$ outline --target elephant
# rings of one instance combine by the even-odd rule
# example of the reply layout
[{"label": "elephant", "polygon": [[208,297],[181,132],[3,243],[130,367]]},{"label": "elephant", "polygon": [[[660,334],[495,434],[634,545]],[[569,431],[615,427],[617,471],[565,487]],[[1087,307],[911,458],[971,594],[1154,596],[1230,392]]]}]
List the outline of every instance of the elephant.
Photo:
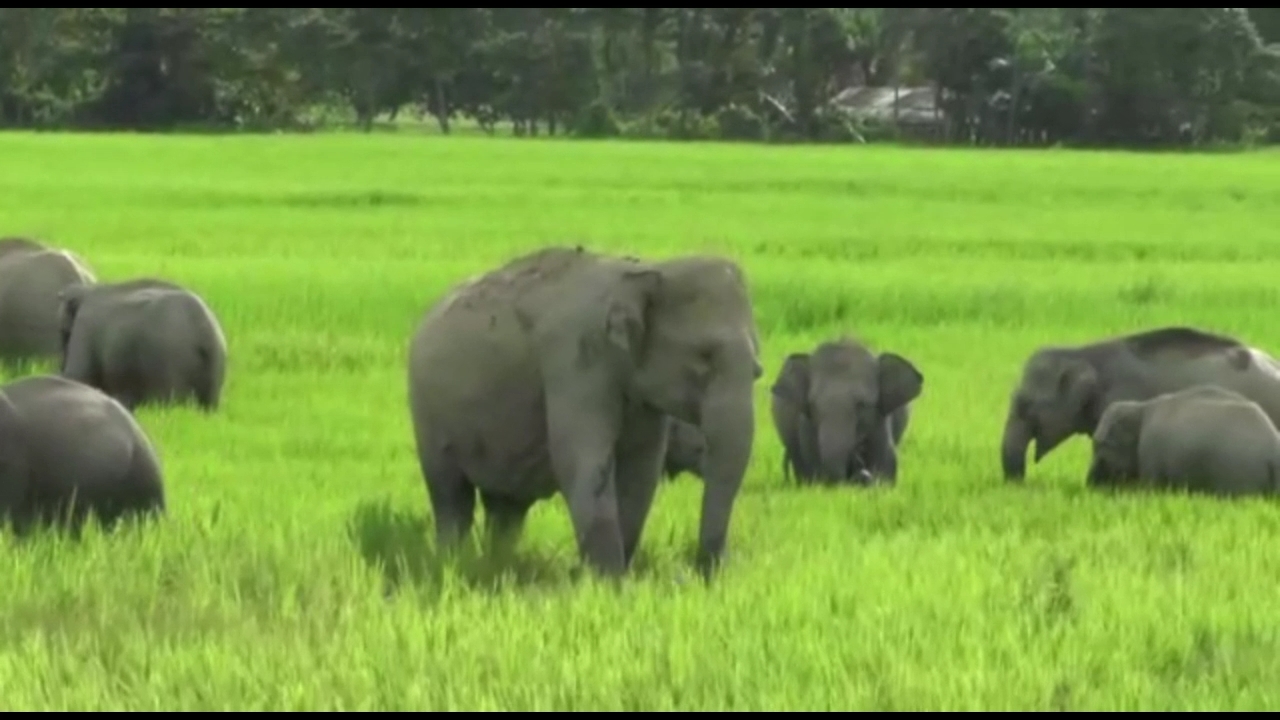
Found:
[{"label": "elephant", "polygon": [[551,246],[523,255],[451,289],[425,313],[412,335],[408,356],[408,395],[416,448],[435,522],[437,547],[455,549],[471,532],[477,491],[484,508],[490,548],[510,549],[519,536],[531,504],[559,493],[566,499],[580,554],[588,567],[603,577],[625,575],[636,551],[664,464],[669,416],[697,425],[706,441],[701,466],[704,484],[696,566],[707,578],[722,561],[733,506],[751,455],[754,430],[753,386],[761,374],[758,335],[745,274],[734,261],[714,256],[690,255],[659,261],[614,256],[577,247]]},{"label": "elephant", "polygon": [[209,306],[195,293],[171,282],[149,277],[127,281],[66,288],[61,294],[60,323],[63,361],[59,374],[103,390],[132,411],[144,404],[175,404],[193,400],[200,409],[210,413],[219,407],[226,370],[227,349],[224,333]]},{"label": "elephant", "polygon": [[798,483],[809,484],[814,482],[868,484],[880,482],[897,483],[897,450],[910,419],[910,404],[922,393],[924,376],[907,358],[888,352],[877,355],[856,339],[846,337],[822,343],[811,353],[792,353],[786,358],[770,393],[773,422],[784,447],[783,471],[788,480],[793,472]]},{"label": "elephant", "polygon": [[105,529],[112,529],[121,519],[156,516],[165,513],[165,498],[161,466],[152,443],[131,414],[114,399],[87,385],[55,375],[33,375],[0,385],[0,524],[11,525],[21,535],[36,527],[64,527],[77,534],[92,514]]},{"label": "elephant", "polygon": [[706,447],[705,439],[697,426],[677,418],[670,418],[670,424],[663,473],[667,480],[672,480],[682,473],[688,472],[700,478],[702,477],[702,462]]},{"label": "elephant", "polygon": [[1215,385],[1231,390],[1257,403],[1273,422],[1280,422],[1280,365],[1268,354],[1231,337],[1183,326],[1173,326],[1153,329],[1076,346],[1047,346],[1036,350],[1025,363],[1019,383],[1012,393],[1003,434],[1001,457],[1005,481],[1022,482],[1026,469],[1026,449],[1034,440],[1037,463],[1069,437],[1092,434],[1106,408],[1114,402],[1125,400],[1140,401],[1202,384]]},{"label": "elephant", "polygon": [[49,248],[36,241],[25,238],[9,237],[0,240],[0,360],[11,367],[27,362],[56,359],[60,349],[59,334],[59,292],[68,287],[83,287],[97,282],[94,273],[81,258],[67,250]]},{"label": "elephant", "polygon": [[1086,481],[1089,486],[1128,486],[1142,481],[1160,487],[1227,496],[1275,494],[1280,476],[1280,431],[1258,404],[1235,392],[1217,386],[1199,385],[1143,401],[1125,400],[1114,402],[1104,411],[1093,434],[1093,454]]}]

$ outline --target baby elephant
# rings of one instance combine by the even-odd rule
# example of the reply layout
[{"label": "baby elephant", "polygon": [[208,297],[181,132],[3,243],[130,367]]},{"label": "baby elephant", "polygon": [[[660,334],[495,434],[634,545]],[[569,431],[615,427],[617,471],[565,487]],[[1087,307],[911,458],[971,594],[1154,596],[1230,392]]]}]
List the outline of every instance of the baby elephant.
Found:
[{"label": "baby elephant", "polygon": [[144,403],[180,403],[193,398],[199,407],[209,412],[218,408],[224,381],[227,349],[223,331],[210,309],[198,295],[170,282],[147,278],[117,283],[67,287],[61,294],[60,314],[63,352],[62,375],[100,389],[132,411]]},{"label": "baby elephant", "polygon": [[924,376],[904,357],[889,352],[876,355],[855,339],[844,338],[819,345],[812,353],[794,353],[787,358],[771,391],[773,421],[784,447],[784,474],[793,471],[799,483],[818,481],[866,484],[881,479],[894,484],[897,472],[897,449],[909,421],[909,404],[921,394]]},{"label": "baby elephant", "polygon": [[1280,476],[1280,432],[1256,403],[1234,392],[1215,386],[1201,385],[1142,401],[1117,401],[1107,406],[1093,435],[1093,456],[1086,483],[1093,486],[1121,486],[1146,481],[1158,487],[1232,496],[1274,493]]},{"label": "baby elephant", "polygon": [[161,469],[153,447],[134,417],[117,402],[94,388],[55,375],[29,376],[0,386],[0,527],[11,523],[20,535],[35,526],[57,525],[78,531],[91,513],[107,529],[121,519],[161,514],[165,508]]},{"label": "baby elephant", "polygon": [[688,472],[702,479],[702,463],[706,447],[705,438],[698,426],[670,416],[667,445],[664,461],[663,474],[667,480],[672,480],[681,473]]}]

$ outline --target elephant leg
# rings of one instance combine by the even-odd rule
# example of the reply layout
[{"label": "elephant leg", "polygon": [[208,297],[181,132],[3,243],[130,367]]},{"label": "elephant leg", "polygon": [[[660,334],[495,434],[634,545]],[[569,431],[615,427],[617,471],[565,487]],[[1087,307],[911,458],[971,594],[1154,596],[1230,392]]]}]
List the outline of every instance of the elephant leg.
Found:
[{"label": "elephant leg", "polygon": [[624,562],[629,566],[638,546],[657,486],[663,458],[666,435],[665,424],[667,420],[662,414],[643,408],[637,408],[630,413],[624,425],[624,431],[615,449],[616,467],[615,473],[619,516]]},{"label": "elephant leg", "polygon": [[486,533],[490,551],[497,556],[504,557],[508,556],[513,552],[522,532],[527,514],[534,502],[521,499],[516,499],[481,491],[480,499],[485,512]]},{"label": "elephant leg", "polygon": [[425,478],[436,529],[436,542],[438,550],[449,551],[456,548],[470,534],[474,521],[476,490],[458,465],[447,457],[445,451],[431,450],[423,453],[421,460],[421,467]]},{"label": "elephant leg", "polygon": [[553,472],[567,502],[580,552],[584,560],[601,575],[616,576],[625,572],[626,565],[621,533],[616,490],[614,447],[619,435],[618,416],[608,416],[608,404],[593,396],[607,393],[609,389],[593,387],[594,382],[565,382],[561,387],[548,387],[546,392],[548,447]]}]

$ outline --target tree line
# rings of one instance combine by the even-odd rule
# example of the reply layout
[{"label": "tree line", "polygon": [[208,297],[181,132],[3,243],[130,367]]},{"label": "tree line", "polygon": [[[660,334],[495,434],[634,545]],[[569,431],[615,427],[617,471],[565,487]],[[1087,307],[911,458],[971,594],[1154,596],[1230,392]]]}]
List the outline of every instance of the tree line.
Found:
[{"label": "tree line", "polygon": [[807,142],[858,142],[909,138],[949,144],[1114,146],[1137,147],[1280,142],[1280,10],[1268,8],[441,8],[0,8],[0,126],[11,128],[172,130],[301,130],[347,119],[368,131],[379,118],[415,111],[447,133],[463,118],[491,133],[554,134]]}]

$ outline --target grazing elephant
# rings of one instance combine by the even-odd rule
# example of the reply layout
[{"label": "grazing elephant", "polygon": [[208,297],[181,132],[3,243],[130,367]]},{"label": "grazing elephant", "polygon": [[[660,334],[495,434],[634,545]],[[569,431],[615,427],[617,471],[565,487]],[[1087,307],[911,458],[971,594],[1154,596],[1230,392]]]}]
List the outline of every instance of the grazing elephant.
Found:
[{"label": "grazing elephant", "polygon": [[165,505],[161,468],[152,444],[130,413],[112,398],[86,385],[51,374],[26,377],[0,386],[0,525],[11,523],[20,534],[36,526],[62,526],[78,532],[91,513],[108,530],[124,517],[163,514]]},{"label": "grazing elephant", "polygon": [[910,361],[895,353],[874,354],[858,341],[846,338],[820,344],[812,353],[789,354],[771,391],[773,422],[784,447],[784,475],[793,471],[798,482],[807,484],[816,481],[868,484],[881,479],[892,484],[897,480],[897,449],[909,421],[909,405],[921,394],[924,377]]},{"label": "grazing elephant", "polygon": [[1026,362],[1019,385],[1012,394],[1002,441],[1002,466],[1007,481],[1021,481],[1025,474],[1027,446],[1034,440],[1036,463],[1072,435],[1093,433],[1108,405],[1121,400],[1144,400],[1204,383],[1230,389],[1257,403],[1273,422],[1280,422],[1280,367],[1268,354],[1232,338],[1187,327],[1165,327],[1078,346],[1060,346],[1040,348]]},{"label": "grazing elephant", "polygon": [[700,478],[702,474],[701,466],[706,448],[705,439],[697,425],[675,418],[670,418],[670,424],[663,473],[667,480],[672,480],[682,473],[688,472]]},{"label": "grazing elephant", "polygon": [[82,259],[69,251],[49,248],[35,241],[24,238],[0,238],[0,358],[6,365],[56,358],[60,350],[58,293],[68,287],[82,287],[96,282],[95,276]]},{"label": "grazing elephant", "polygon": [[753,385],[761,374],[757,332],[745,277],[735,262],[714,257],[690,256],[650,263],[575,248],[552,247],[528,254],[454,288],[431,308],[413,334],[408,359],[409,400],[417,450],[435,520],[437,545],[449,549],[471,532],[477,490],[484,507],[490,540],[515,543],[531,504],[560,492],[566,499],[580,550],[588,565],[603,575],[624,574],[636,550],[664,463],[668,415],[696,425],[705,437],[704,486],[698,556],[700,569],[709,572],[721,557],[736,496],[749,461],[754,429]]},{"label": "grazing elephant", "polygon": [[225,375],[227,350],[224,334],[214,314],[198,295],[168,281],[144,278],[124,282],[67,288],[61,295],[62,375],[103,390],[132,411],[144,403],[180,403],[192,399],[202,410],[213,411],[219,406]]},{"label": "grazing elephant", "polygon": [[1092,486],[1118,486],[1144,481],[1159,487],[1233,496],[1276,493],[1280,479],[1280,431],[1257,404],[1232,391],[1215,386],[1202,385],[1140,401],[1117,401],[1106,408],[1093,435],[1093,456],[1086,483]]}]

